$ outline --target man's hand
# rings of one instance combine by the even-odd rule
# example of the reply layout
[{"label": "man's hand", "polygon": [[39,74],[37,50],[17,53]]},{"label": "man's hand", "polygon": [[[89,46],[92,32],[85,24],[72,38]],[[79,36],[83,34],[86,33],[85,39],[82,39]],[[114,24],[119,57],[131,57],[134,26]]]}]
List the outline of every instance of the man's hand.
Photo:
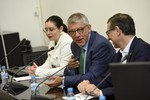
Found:
[{"label": "man's hand", "polygon": [[79,67],[80,63],[79,63],[78,59],[75,58],[73,54],[72,53],[70,60],[69,58],[68,67],[70,69],[74,69],[78,67]]},{"label": "man's hand", "polygon": [[[79,92],[83,93],[84,94],[88,93],[89,94],[93,93],[91,94],[97,97],[100,96],[100,89],[99,89],[93,84],[89,84],[91,83],[87,80],[82,81],[81,83],[79,83],[77,87],[78,87]],[[94,91],[93,92],[93,90],[94,90]]]},{"label": "man's hand", "polygon": [[100,89],[99,89],[93,84],[88,84],[85,90],[88,94],[89,94],[93,93],[91,94],[97,97],[101,96],[100,95]]},{"label": "man's hand", "polygon": [[28,68],[28,73],[31,75],[35,75],[35,72],[38,66],[34,63],[33,64],[33,65]]},{"label": "man's hand", "polygon": [[81,83],[79,83],[77,87],[78,87],[79,92],[83,93],[84,95],[86,92],[86,87],[91,83],[87,80],[82,81]]},{"label": "man's hand", "polygon": [[62,84],[63,78],[63,77],[58,76],[54,76],[49,79],[52,81],[48,82],[45,82],[45,84],[51,87],[56,87]]}]

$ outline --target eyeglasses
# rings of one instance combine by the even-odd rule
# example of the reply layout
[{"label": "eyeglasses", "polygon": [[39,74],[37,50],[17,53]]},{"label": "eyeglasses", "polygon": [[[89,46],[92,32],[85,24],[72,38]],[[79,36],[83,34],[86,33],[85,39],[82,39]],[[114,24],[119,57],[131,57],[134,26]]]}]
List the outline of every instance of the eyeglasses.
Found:
[{"label": "eyeglasses", "polygon": [[116,28],[112,28],[106,31],[107,36],[108,35],[110,31],[114,30]]},{"label": "eyeglasses", "polygon": [[75,36],[76,32],[79,32],[77,33],[82,34],[83,33],[85,28],[86,28],[87,25],[74,31],[68,31],[68,34],[72,36]]},{"label": "eyeglasses", "polygon": [[47,35],[48,32],[52,32],[56,29],[58,28],[51,27],[49,28],[47,28],[43,29],[43,33],[44,31]]}]

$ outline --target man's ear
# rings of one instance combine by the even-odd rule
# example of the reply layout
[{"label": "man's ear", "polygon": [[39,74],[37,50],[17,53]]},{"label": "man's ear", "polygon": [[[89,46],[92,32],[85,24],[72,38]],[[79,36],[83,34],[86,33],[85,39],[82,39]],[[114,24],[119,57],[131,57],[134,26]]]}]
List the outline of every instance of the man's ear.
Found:
[{"label": "man's ear", "polygon": [[115,26],[115,29],[117,33],[117,35],[119,35],[123,32],[122,31],[118,26]]},{"label": "man's ear", "polygon": [[90,24],[86,27],[88,27],[88,31],[90,34],[91,30],[91,25]]}]

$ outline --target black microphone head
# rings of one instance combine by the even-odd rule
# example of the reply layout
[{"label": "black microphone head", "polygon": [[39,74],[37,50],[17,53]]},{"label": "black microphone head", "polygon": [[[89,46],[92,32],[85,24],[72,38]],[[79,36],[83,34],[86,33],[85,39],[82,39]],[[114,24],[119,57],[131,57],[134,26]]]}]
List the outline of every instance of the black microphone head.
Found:
[{"label": "black microphone head", "polygon": [[54,47],[52,47],[48,50],[50,51],[54,49]]},{"label": "black microphone head", "polygon": [[22,43],[24,43],[26,40],[24,37],[21,42]]},{"label": "black microphone head", "polygon": [[51,47],[50,50],[53,50],[54,48],[55,47]]}]

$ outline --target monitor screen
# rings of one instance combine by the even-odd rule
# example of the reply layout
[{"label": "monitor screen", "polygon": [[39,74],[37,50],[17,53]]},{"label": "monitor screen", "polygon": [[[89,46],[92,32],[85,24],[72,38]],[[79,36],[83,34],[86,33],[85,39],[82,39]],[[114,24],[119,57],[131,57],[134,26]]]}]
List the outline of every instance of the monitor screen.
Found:
[{"label": "monitor screen", "polygon": [[150,62],[135,62],[133,63],[128,63],[124,64],[118,63],[111,63],[110,66],[110,70],[112,74],[112,79],[114,91],[116,100],[150,100]]}]

